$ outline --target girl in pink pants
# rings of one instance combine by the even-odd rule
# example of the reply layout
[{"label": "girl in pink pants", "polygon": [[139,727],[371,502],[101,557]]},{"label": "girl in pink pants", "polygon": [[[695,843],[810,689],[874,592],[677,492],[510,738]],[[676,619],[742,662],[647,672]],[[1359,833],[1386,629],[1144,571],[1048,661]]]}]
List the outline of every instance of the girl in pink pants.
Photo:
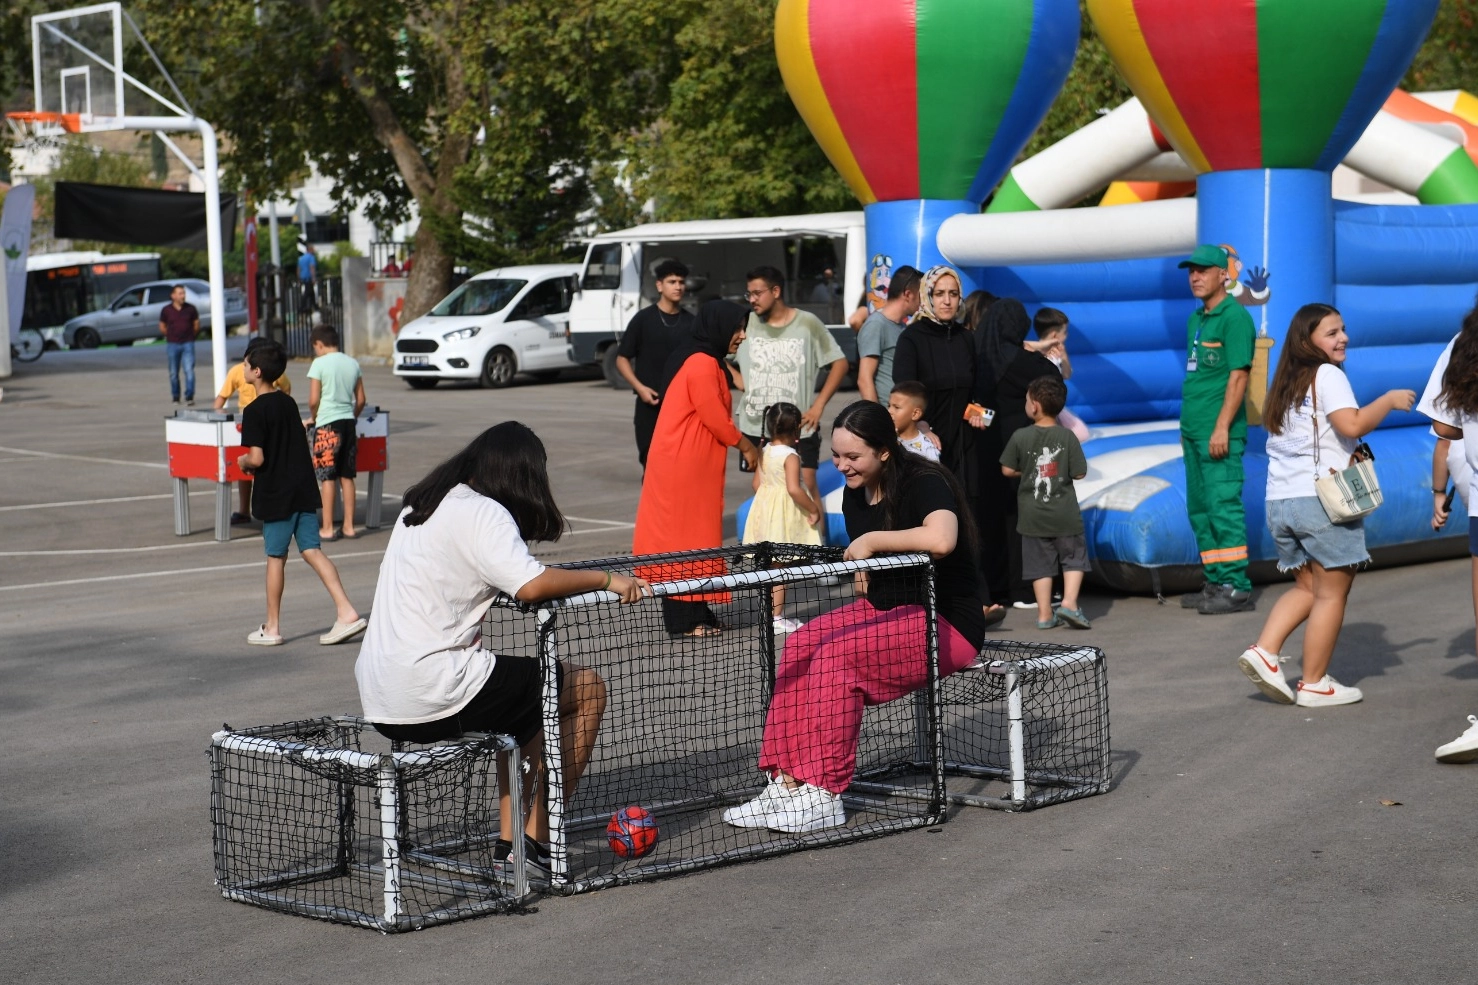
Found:
[{"label": "girl in pink pants", "polygon": [[[771,780],[756,799],[725,811],[723,820],[735,826],[801,833],[845,824],[841,794],[851,783],[864,708],[908,695],[927,683],[927,628],[923,605],[924,580],[916,569],[870,571],[866,597],[808,622],[787,639],[766,721],[760,764]],[[876,403],[860,401],[846,407],[837,418],[832,438],[833,460],[847,481],[842,504],[851,543],[845,555],[849,560],[894,553],[928,553],[934,560],[940,675],[947,676],[970,664],[977,656],[984,633],[983,602],[974,565],[975,533],[964,495],[953,475],[938,465],[902,450],[886,410]]]}]

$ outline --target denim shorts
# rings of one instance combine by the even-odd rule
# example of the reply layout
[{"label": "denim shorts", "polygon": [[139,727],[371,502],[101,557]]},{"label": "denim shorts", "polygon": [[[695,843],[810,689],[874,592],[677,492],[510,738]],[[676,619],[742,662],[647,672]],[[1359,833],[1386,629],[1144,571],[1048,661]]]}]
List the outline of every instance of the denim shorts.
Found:
[{"label": "denim shorts", "polygon": [[1363,519],[1340,525],[1331,522],[1318,496],[1266,501],[1267,525],[1277,549],[1279,571],[1288,572],[1302,567],[1312,559],[1327,570],[1366,564],[1370,559],[1365,542]]},{"label": "denim shorts", "polygon": [[1469,516],[1469,540],[1470,554],[1475,557],[1478,557],[1478,517]]},{"label": "denim shorts", "polygon": [[296,512],[286,519],[263,522],[263,539],[266,556],[274,558],[286,558],[291,542],[295,539],[300,553],[321,548],[321,542],[317,512]]}]

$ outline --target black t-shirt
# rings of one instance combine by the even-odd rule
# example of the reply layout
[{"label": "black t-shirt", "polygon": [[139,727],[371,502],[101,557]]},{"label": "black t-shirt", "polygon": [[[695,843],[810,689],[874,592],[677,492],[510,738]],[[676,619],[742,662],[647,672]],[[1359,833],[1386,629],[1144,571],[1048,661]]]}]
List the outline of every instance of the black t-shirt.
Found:
[{"label": "black t-shirt", "polygon": [[662,380],[667,361],[680,342],[691,335],[696,324],[695,316],[682,309],[675,315],[667,315],[654,303],[639,311],[631,318],[618,346],[618,354],[633,362],[633,369],[639,381],[648,387],[657,388]]},{"label": "black t-shirt", "polygon": [[[982,598],[975,564],[962,535],[953,552],[935,561],[935,594],[938,613],[976,649],[982,644],[985,629]],[[922,471],[904,486],[902,507],[898,512],[898,530],[921,526],[928,515],[939,510],[948,510],[959,516],[960,510],[948,484],[937,474]],[[916,572],[869,571],[869,601],[878,608],[886,610],[901,605],[923,603],[922,585]],[[854,540],[866,533],[886,529],[884,504],[868,505],[865,490],[847,487],[843,495],[843,512],[849,537]]]},{"label": "black t-shirt", "polygon": [[295,513],[317,511],[321,502],[305,431],[296,401],[287,394],[274,390],[253,400],[242,414],[241,443],[248,448],[259,447],[263,450],[264,463],[253,473],[252,514],[263,522],[287,519]]}]

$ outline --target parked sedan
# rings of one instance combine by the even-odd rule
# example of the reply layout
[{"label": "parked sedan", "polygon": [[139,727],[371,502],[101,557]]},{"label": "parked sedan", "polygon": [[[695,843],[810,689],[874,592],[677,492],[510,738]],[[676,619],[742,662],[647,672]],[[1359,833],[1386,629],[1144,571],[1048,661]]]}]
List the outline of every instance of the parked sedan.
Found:
[{"label": "parked sedan", "polygon": [[[202,333],[212,326],[208,283],[197,278],[178,281],[153,281],[132,286],[117,297],[108,307],[72,318],[63,326],[63,343],[72,348],[89,349],[105,343],[130,345],[135,341],[159,338],[159,314],[164,305],[169,303],[172,290],[177,283],[185,287],[187,301],[199,311]],[[225,294],[227,328],[246,324],[249,318],[245,296],[241,289],[226,289]]]}]

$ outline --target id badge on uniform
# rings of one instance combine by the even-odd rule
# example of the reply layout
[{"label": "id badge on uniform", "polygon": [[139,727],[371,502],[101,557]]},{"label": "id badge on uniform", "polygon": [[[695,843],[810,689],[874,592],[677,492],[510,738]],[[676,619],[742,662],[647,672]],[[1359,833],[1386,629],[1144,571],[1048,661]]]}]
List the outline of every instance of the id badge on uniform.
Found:
[{"label": "id badge on uniform", "polygon": [[1198,365],[1197,352],[1193,349],[1188,356],[1186,364],[1186,373],[1193,373],[1197,371]]}]

